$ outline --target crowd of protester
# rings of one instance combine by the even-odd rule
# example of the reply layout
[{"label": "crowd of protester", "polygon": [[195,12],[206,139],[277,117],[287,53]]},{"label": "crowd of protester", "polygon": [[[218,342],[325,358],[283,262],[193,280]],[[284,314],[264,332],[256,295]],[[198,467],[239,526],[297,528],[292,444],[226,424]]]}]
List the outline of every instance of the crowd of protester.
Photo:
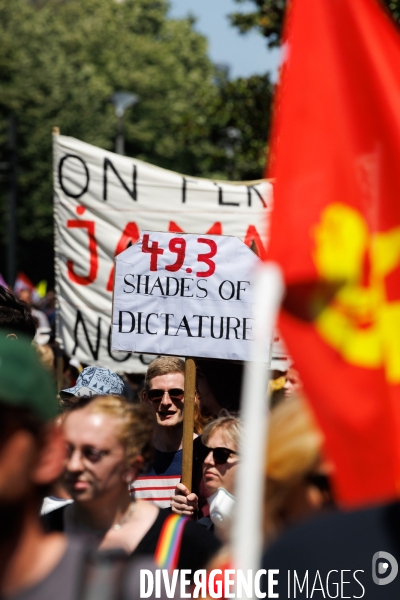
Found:
[{"label": "crowd of protester", "polygon": [[[193,474],[191,490],[181,483],[185,369],[181,358],[159,356],[150,364],[142,385],[137,387],[135,395],[127,393],[127,378],[102,367],[81,365],[63,355],[63,379],[57,378],[56,358],[58,350],[52,330],[38,334],[39,319],[25,293],[19,298],[0,286],[0,513],[2,520],[0,539],[0,597],[18,600],[89,598],[98,585],[102,585],[102,598],[137,597],[139,571],[143,568],[189,569],[193,572],[208,566],[223,546],[229,545],[235,514],[235,481],[241,453],[241,415],[225,410],[235,404],[231,397],[222,398],[205,366],[198,368],[195,402],[193,446]],[[323,455],[323,439],[299,393],[302,385],[296,372],[286,367],[286,371],[273,371],[269,399],[272,406],[266,470],[264,529],[268,546],[295,523],[334,506],[329,481],[331,468]],[[64,387],[56,392],[56,381]]]}]

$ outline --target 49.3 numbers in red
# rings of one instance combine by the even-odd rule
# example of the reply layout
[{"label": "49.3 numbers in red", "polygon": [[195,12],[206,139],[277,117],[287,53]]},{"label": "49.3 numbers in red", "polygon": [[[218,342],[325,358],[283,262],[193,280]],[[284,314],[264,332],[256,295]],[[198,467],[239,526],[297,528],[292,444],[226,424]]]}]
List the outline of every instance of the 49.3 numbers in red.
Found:
[{"label": "49.3 numbers in red", "polygon": [[[205,270],[195,272],[196,276],[201,277],[208,277],[214,274],[216,266],[213,260],[217,253],[217,246],[216,242],[210,239],[200,237],[196,239],[198,243],[207,245],[210,251],[198,254],[197,259],[197,263],[204,263],[208,268]],[[180,270],[184,264],[186,253],[186,240],[181,237],[174,237],[169,242],[168,249],[171,253],[176,254],[176,260],[171,264],[165,266],[166,271],[175,272]],[[142,252],[150,254],[150,271],[157,271],[158,267],[158,256],[164,254],[164,249],[160,248],[157,240],[150,243],[149,234],[143,234]],[[191,268],[187,268],[185,272],[192,273]]]}]

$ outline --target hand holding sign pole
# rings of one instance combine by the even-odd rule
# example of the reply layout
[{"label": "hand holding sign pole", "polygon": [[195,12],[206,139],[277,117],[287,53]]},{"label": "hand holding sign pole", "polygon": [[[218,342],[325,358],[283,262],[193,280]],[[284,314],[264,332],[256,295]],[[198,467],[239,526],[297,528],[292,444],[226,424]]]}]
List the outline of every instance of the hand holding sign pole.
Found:
[{"label": "hand holding sign pole", "polygon": [[[117,256],[115,260],[115,280],[113,300],[112,335],[112,351],[119,351],[192,357],[186,359],[183,464],[183,482],[190,490],[193,443],[193,417],[195,394],[196,369],[193,357],[235,360],[249,360],[254,342],[254,305],[251,276],[261,261],[245,244],[236,237],[144,231],[138,242]],[[262,358],[268,362],[268,355]]]}]

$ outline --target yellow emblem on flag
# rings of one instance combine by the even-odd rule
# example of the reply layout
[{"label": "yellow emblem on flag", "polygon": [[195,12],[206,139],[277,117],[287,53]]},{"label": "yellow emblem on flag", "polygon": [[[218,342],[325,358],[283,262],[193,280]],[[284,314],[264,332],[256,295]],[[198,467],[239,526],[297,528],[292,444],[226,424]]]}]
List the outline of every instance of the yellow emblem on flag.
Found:
[{"label": "yellow emblem on flag", "polygon": [[329,282],[342,281],[342,285],[331,302],[323,309],[316,319],[316,328],[323,339],[338,351],[346,361],[356,366],[367,368],[385,367],[388,382],[400,384],[400,274],[394,291],[388,287],[388,279],[400,265],[400,227],[386,232],[370,233],[366,222],[361,213],[349,206],[341,203],[334,203],[325,208],[321,215],[321,220],[312,232],[315,244],[313,259],[321,278]]}]

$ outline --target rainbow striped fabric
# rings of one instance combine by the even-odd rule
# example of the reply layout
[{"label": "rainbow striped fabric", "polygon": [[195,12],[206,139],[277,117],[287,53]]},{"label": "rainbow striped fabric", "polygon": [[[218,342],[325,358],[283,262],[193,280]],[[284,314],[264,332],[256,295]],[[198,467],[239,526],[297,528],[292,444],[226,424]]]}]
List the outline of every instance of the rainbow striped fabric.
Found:
[{"label": "rainbow striped fabric", "polygon": [[157,567],[161,569],[167,569],[170,573],[177,568],[179,557],[182,538],[184,527],[189,518],[174,514],[170,514],[167,518],[164,523],[158,540],[154,558]]}]

